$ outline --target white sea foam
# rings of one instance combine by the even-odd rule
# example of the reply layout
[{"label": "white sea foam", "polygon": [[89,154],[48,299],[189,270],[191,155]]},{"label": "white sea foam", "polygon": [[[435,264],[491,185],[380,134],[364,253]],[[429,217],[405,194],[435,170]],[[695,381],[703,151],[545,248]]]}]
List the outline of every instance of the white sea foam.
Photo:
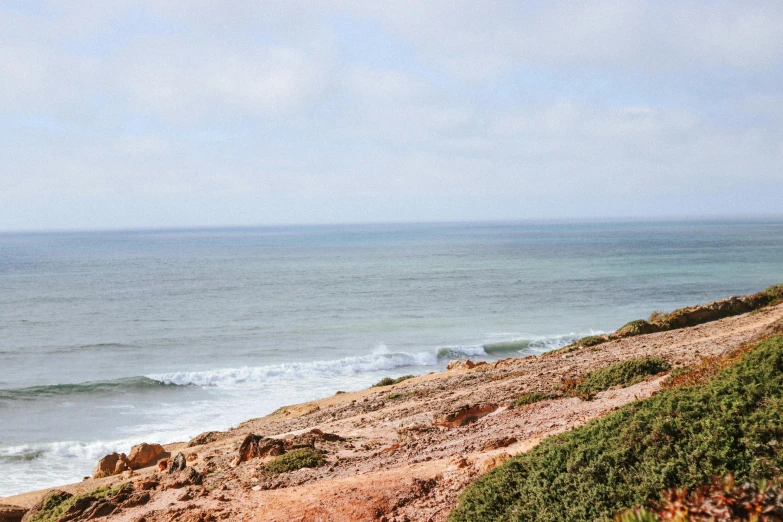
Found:
[{"label": "white sea foam", "polygon": [[287,363],[267,366],[219,369],[206,371],[176,372],[147,375],[148,378],[167,384],[227,387],[296,379],[302,379],[367,373],[404,367],[433,366],[438,363],[437,353],[423,352],[413,353],[399,352],[397,353],[384,353],[352,357],[329,361],[316,361],[304,363]]},{"label": "white sea foam", "polygon": [[316,379],[393,370],[399,368],[432,367],[451,359],[465,357],[488,357],[509,353],[524,353],[537,354],[561,347],[586,335],[595,335],[596,331],[589,334],[579,334],[573,333],[551,336],[527,336],[526,338],[485,344],[448,346],[440,347],[436,351],[408,352],[390,352],[386,345],[379,343],[369,355],[349,357],[333,360],[290,363],[256,367],[229,368],[201,371],[160,373],[147,375],[146,377],[164,384],[227,388],[306,379]]}]

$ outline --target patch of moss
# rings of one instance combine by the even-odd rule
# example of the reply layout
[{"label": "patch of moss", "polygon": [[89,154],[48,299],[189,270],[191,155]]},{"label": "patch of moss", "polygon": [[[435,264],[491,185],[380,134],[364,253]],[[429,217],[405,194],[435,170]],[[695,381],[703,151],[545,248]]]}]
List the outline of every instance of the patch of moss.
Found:
[{"label": "patch of moss", "polygon": [[93,497],[97,499],[101,499],[113,496],[125,488],[132,488],[131,484],[122,484],[112,488],[106,487],[101,487],[84,494],[70,496],[61,492],[55,492],[48,495],[44,500],[41,509],[32,515],[26,520],[29,522],[55,522],[61,518],[69,508],[79,500],[88,497]]},{"label": "patch of moss", "polygon": [[648,399],[633,403],[572,431],[547,439],[530,452],[515,456],[468,487],[448,519],[452,522],[514,521],[553,522],[572,522],[593,521],[658,498],[659,492],[673,488],[693,488],[709,483],[712,478],[732,474],[738,482],[771,479],[780,475],[783,465],[783,410],[783,336],[777,336],[761,343],[706,383],[663,391]]},{"label": "patch of moss", "polygon": [[271,474],[278,474],[293,471],[304,468],[314,468],[323,465],[326,461],[325,457],[316,450],[309,448],[301,448],[289,452],[275,458],[265,465],[265,471]]},{"label": "patch of moss", "polygon": [[[672,368],[665,360],[655,357],[647,357],[626,360],[616,364],[590,372],[582,379],[567,387],[572,389],[576,395],[594,394],[615,386],[630,386],[639,382],[650,376],[666,371]],[[567,392],[572,390],[566,389]]]},{"label": "patch of moss", "polygon": [[406,375],[396,378],[385,377],[371,387],[379,387],[392,385],[397,384],[403,381],[414,377],[414,375]]},{"label": "patch of moss", "polygon": [[549,399],[554,397],[552,395],[546,394],[539,392],[532,392],[524,394],[516,399],[513,403],[513,407],[520,407],[538,402]]},{"label": "patch of moss", "polygon": [[644,320],[636,320],[628,323],[616,331],[614,335],[617,337],[626,337],[642,335],[659,331],[654,325]]},{"label": "patch of moss", "polygon": [[607,341],[606,337],[602,335],[596,335],[592,336],[588,336],[580,339],[575,343],[581,346],[586,347],[590,347],[598,345],[603,343]]}]

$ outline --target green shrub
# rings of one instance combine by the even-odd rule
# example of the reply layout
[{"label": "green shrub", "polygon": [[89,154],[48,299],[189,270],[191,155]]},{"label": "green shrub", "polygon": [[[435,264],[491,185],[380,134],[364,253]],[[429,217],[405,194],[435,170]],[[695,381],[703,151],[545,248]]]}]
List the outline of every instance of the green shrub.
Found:
[{"label": "green shrub", "polygon": [[552,398],[554,398],[550,395],[538,392],[532,392],[524,394],[516,399],[513,404],[514,407],[519,407],[531,404]]},{"label": "green shrub", "polygon": [[326,460],[322,454],[311,448],[302,448],[291,451],[273,459],[265,467],[265,471],[272,474],[278,474],[297,470],[303,468],[313,468],[318,467],[324,464]]},{"label": "green shrub", "polygon": [[395,379],[390,377],[385,377],[371,387],[376,387],[387,386],[397,384],[403,381],[414,377],[414,375],[405,375]]},{"label": "green shrub", "polygon": [[670,365],[663,359],[655,357],[631,359],[588,373],[582,381],[574,384],[573,391],[576,395],[594,394],[615,386],[629,386],[642,381],[648,376],[657,374],[670,369]]},{"label": "green shrub", "polygon": [[636,320],[628,323],[616,331],[614,335],[618,337],[625,337],[636,336],[655,332],[659,330],[655,326],[644,320]]},{"label": "green shrub", "polygon": [[602,335],[596,335],[592,336],[587,336],[576,341],[577,345],[585,347],[590,347],[598,345],[608,341],[608,339]]},{"label": "green shrub", "polygon": [[761,343],[734,365],[724,369],[706,384],[663,391],[648,399],[634,403],[572,431],[547,439],[530,452],[516,456],[478,480],[466,489],[449,518],[450,522],[515,521],[591,521],[658,498],[658,492],[673,488],[693,488],[709,483],[712,477],[732,474],[739,481],[768,479],[780,475],[783,462],[783,419],[783,335]]}]

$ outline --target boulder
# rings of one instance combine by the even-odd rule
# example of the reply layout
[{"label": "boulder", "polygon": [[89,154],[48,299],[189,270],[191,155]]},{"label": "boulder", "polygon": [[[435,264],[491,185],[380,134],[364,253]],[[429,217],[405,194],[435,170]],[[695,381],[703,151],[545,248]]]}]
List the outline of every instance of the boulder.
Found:
[{"label": "boulder", "polygon": [[238,457],[233,461],[234,465],[251,460],[251,459],[282,455],[285,451],[285,444],[284,440],[263,437],[258,435],[248,434],[240,446]]},{"label": "boulder", "polygon": [[127,459],[132,470],[141,469],[153,465],[161,458],[165,456],[168,456],[166,450],[159,444],[153,444],[144,443],[134,446],[133,446]]},{"label": "boulder", "polygon": [[174,458],[171,463],[168,469],[169,474],[177,473],[183,471],[187,468],[187,462],[186,458],[183,453],[179,452]]},{"label": "boulder", "polygon": [[27,510],[21,507],[7,504],[0,504],[0,522],[20,522],[27,511]]},{"label": "boulder", "polygon": [[105,456],[99,461],[93,472],[92,477],[94,479],[106,477],[121,473],[126,470],[131,469],[126,456],[124,453],[116,453],[116,452]]}]

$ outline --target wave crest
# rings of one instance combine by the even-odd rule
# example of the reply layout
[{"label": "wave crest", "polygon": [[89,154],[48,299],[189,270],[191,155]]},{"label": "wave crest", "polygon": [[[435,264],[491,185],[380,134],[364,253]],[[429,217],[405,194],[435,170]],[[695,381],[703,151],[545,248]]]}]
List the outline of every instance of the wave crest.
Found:
[{"label": "wave crest", "polygon": [[164,383],[142,376],[105,381],[67,384],[43,385],[23,388],[5,389],[0,390],[0,401],[29,401],[46,398],[85,394],[125,393],[129,391],[142,391],[161,387]]},{"label": "wave crest", "polygon": [[233,386],[285,379],[301,379],[355,374],[415,366],[432,366],[438,363],[437,355],[430,352],[409,353],[400,352],[396,353],[378,353],[364,356],[348,357],[338,360],[301,363],[285,363],[277,365],[189,372],[177,372],[148,375],[149,378],[164,384],[207,386]]}]

